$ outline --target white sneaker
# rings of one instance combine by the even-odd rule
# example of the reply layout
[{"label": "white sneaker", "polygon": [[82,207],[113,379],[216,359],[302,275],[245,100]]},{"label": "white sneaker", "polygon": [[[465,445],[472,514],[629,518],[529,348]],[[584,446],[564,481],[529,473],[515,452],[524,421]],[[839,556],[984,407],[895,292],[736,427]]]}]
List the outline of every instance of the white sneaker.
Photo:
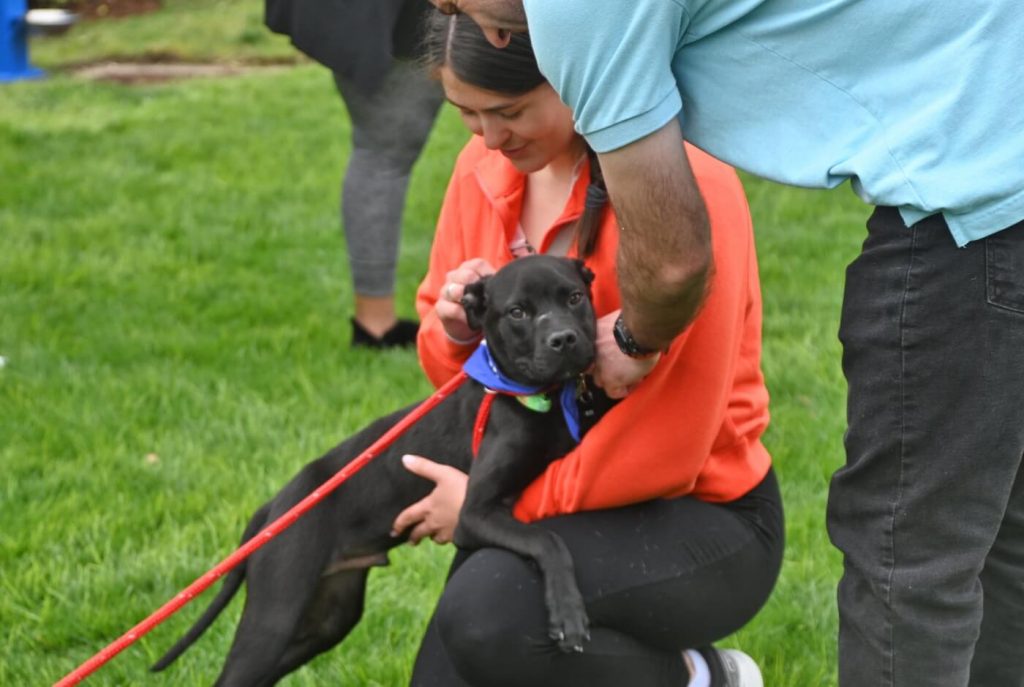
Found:
[{"label": "white sneaker", "polygon": [[764,687],[763,679],[760,669],[754,660],[744,652],[733,649],[715,649],[724,673],[725,687]]}]

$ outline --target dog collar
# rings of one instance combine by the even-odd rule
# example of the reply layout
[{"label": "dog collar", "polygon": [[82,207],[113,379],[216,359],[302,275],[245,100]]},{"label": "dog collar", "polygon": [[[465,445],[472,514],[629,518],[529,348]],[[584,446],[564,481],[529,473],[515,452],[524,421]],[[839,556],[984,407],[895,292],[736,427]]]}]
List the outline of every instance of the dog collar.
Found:
[{"label": "dog collar", "polygon": [[[551,400],[546,388],[524,385],[507,378],[498,368],[487,346],[486,340],[482,340],[477,348],[463,366],[463,370],[468,376],[484,386],[486,392],[478,414],[473,436],[474,456],[478,449],[494,398],[498,393],[515,396],[525,407],[536,412],[548,412],[551,407]],[[562,386],[559,396],[563,418],[572,437],[578,443],[580,439],[579,409],[576,400],[576,385],[574,381],[569,381]]]}]

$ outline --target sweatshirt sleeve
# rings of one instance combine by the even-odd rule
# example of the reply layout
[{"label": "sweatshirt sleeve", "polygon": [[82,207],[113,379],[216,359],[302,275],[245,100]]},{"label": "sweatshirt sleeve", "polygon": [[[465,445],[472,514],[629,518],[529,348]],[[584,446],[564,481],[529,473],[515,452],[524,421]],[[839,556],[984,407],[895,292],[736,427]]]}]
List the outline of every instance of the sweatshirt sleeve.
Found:
[{"label": "sweatshirt sleeve", "polygon": [[427,376],[435,387],[440,387],[456,374],[475,346],[457,344],[449,339],[434,308],[446,278],[447,273],[472,256],[465,255],[465,244],[462,236],[461,223],[467,221],[463,215],[461,187],[463,183],[465,160],[460,158],[446,192],[440,213],[431,250],[428,271],[416,293],[416,308],[420,319],[417,346],[420,363]]},{"label": "sweatshirt sleeve", "polygon": [[[738,195],[727,180],[722,186],[702,189],[713,209],[712,226],[716,272],[706,302],[692,325],[675,341],[649,376],[625,399],[611,409],[572,452],[548,466],[547,470],[524,491],[514,510],[517,518],[527,521],[578,511],[611,508],[657,498],[683,495],[692,491],[712,451],[731,448],[720,444],[757,440],[763,425],[739,434],[731,428],[730,405],[741,402],[734,383],[738,376],[743,377],[750,356],[755,366],[760,357],[760,304],[756,270],[751,269],[753,242],[749,210],[737,178]],[[760,376],[751,390],[756,403],[767,402]]]}]

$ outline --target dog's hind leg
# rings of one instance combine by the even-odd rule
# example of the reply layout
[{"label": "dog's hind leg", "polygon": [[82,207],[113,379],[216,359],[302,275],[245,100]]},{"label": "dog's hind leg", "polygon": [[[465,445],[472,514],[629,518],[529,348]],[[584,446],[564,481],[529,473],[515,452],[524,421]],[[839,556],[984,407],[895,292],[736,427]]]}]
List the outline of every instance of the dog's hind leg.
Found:
[{"label": "dog's hind leg", "polygon": [[306,608],[314,596],[328,553],[312,544],[323,539],[311,535],[308,529],[317,527],[317,518],[312,513],[309,521],[299,523],[250,558],[247,568],[247,592],[245,604],[226,662],[216,684],[225,687],[255,687],[274,684],[279,677],[274,670],[297,634],[302,632],[301,622]]},{"label": "dog's hind leg", "polygon": [[[250,589],[246,607],[240,620],[230,651],[215,685],[219,687],[259,687],[273,685],[280,676],[276,674],[275,667],[293,639],[293,635],[301,616],[301,605],[297,608],[288,602],[289,594],[279,597],[281,603],[248,603],[254,596]],[[305,598],[296,600],[301,604],[305,602]]]},{"label": "dog's hind leg", "polygon": [[308,662],[314,657],[334,647],[346,637],[362,616],[369,569],[340,571],[321,579],[316,596],[312,599],[301,624],[302,631],[297,634],[275,668],[275,680],[280,678]]},{"label": "dog's hind leg", "polygon": [[286,637],[280,614],[266,614],[275,616],[273,622],[256,627],[263,613],[255,614],[246,610],[224,669],[216,683],[216,687],[268,687],[321,653],[325,652],[341,641],[357,623],[362,616],[368,569],[342,571],[323,578],[316,585],[316,591],[304,606],[306,610],[292,622],[292,631]]}]

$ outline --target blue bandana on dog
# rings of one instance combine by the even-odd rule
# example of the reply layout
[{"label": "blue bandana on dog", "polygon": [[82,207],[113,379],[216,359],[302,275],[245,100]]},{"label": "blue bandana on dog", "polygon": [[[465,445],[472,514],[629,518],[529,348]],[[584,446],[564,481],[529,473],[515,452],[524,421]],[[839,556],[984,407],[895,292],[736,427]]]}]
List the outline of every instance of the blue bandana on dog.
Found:
[{"label": "blue bandana on dog", "polygon": [[[485,341],[481,341],[477,349],[464,364],[463,369],[468,376],[492,391],[513,395],[521,399],[540,396],[546,398],[545,388],[523,385],[507,378],[499,371]],[[563,385],[559,397],[564,419],[571,435],[578,444],[580,438],[579,408],[576,401],[576,383],[571,379]],[[539,403],[526,400],[520,400],[526,407],[539,412],[546,412],[550,407],[550,401],[543,408],[543,402]]]}]

